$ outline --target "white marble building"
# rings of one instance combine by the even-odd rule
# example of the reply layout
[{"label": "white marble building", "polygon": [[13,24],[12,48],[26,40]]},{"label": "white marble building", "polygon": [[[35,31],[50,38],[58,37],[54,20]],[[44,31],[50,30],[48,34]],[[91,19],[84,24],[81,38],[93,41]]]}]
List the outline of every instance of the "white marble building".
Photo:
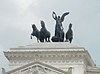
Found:
[{"label": "white marble building", "polygon": [[87,50],[83,47],[78,46],[71,44],[63,42],[56,42],[52,43],[35,43],[30,45],[24,46],[20,46],[16,48],[12,48],[8,51],[4,51],[5,57],[9,60],[11,69],[9,70],[5,70],[3,67],[2,70],[3,74],[100,74],[100,68],[97,68],[90,55]]}]

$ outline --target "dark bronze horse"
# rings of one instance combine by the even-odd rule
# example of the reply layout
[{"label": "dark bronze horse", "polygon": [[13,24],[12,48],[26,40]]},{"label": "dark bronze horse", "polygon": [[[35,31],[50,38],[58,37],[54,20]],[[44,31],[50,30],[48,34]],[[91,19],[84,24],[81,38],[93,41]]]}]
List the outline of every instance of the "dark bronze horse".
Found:
[{"label": "dark bronze horse", "polygon": [[33,32],[31,34],[31,38],[32,40],[32,36],[36,36],[37,40],[38,43],[40,38],[40,33],[36,26],[35,25],[34,23],[32,26]]},{"label": "dark bronze horse", "polygon": [[50,42],[50,32],[46,29],[44,21],[41,21],[41,27],[42,27],[40,31],[36,28],[35,24],[32,25],[33,31],[31,34],[31,38],[32,40],[32,36],[36,36],[37,37],[37,41],[38,43],[40,39],[40,42],[45,42],[43,41]]},{"label": "dark bronze horse", "polygon": [[66,42],[70,41],[71,44],[73,37],[73,32],[71,28],[72,28],[72,24],[70,22],[69,27],[69,28],[66,34]]},{"label": "dark bronze horse", "polygon": [[40,41],[43,42],[44,42],[45,39],[46,42],[50,42],[50,32],[46,29],[44,21],[41,21],[41,27],[42,27],[40,31],[40,38],[41,36]]}]

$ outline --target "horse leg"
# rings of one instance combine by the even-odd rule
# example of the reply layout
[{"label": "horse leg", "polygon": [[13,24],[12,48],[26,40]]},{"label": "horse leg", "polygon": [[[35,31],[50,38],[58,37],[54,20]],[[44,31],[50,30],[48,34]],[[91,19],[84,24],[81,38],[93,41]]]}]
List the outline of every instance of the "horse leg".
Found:
[{"label": "horse leg", "polygon": [[39,39],[37,37],[37,41],[39,44]]},{"label": "horse leg", "polygon": [[30,37],[32,40],[32,36],[34,36],[34,34],[32,32]]},{"label": "horse leg", "polygon": [[50,37],[48,37],[48,42],[50,42]]},{"label": "horse leg", "polygon": [[32,40],[32,35],[30,37]]},{"label": "horse leg", "polygon": [[30,36],[30,39],[32,39],[32,36]]},{"label": "horse leg", "polygon": [[44,42],[44,38],[43,40],[40,41],[43,42]]},{"label": "horse leg", "polygon": [[72,38],[69,39],[70,43],[72,42]]},{"label": "horse leg", "polygon": [[51,32],[47,31],[48,32],[46,38],[47,36],[47,42],[50,42],[50,33]]},{"label": "horse leg", "polygon": [[45,41],[48,42],[47,38],[45,38]]},{"label": "horse leg", "polygon": [[68,36],[66,32],[66,38],[65,42],[68,42],[69,38],[68,40]]},{"label": "horse leg", "polygon": [[45,42],[43,41],[45,40],[40,38],[40,42]]},{"label": "horse leg", "polygon": [[48,37],[46,38],[45,39],[46,42],[50,42],[50,37]]}]

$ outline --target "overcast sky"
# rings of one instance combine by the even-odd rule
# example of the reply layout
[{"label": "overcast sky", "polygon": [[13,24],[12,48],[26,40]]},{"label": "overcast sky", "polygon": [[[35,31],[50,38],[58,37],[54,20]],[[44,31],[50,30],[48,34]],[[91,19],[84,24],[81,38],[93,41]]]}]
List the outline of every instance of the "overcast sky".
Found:
[{"label": "overcast sky", "polygon": [[46,24],[46,28],[50,31],[52,36],[54,35],[54,32],[55,22],[51,15],[52,15],[53,10],[54,11],[59,15],[61,16],[64,12],[70,12],[70,14],[66,16],[66,17],[63,23],[64,31],[66,32],[68,29],[68,24],[71,23],[73,24],[74,38],[72,44],[74,44],[79,45],[84,47],[88,50],[92,57],[95,63],[100,67],[100,44],[99,46],[100,42],[100,0],[0,0],[0,67],[8,68],[9,63],[5,57],[2,51],[8,50],[13,47],[17,47],[18,46],[31,44],[35,42],[36,44],[36,38],[34,37],[32,41],[30,38],[30,34],[32,31],[31,24],[34,23],[35,23],[39,30],[41,28],[40,25],[40,20],[44,20]]}]

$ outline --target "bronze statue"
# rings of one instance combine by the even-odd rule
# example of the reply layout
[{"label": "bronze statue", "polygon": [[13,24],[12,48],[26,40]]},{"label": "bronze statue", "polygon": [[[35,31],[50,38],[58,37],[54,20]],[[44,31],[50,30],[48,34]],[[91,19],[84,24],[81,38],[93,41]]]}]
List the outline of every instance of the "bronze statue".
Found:
[{"label": "bronze statue", "polygon": [[69,12],[64,13],[61,17],[56,15],[56,13],[54,11],[52,15],[53,19],[57,20],[56,21],[55,30],[55,36],[52,37],[52,41],[55,42],[63,42],[64,40],[64,33],[63,29],[64,29],[62,25],[62,23],[64,20],[65,16],[69,14]]},{"label": "bronze statue", "polygon": [[71,44],[73,37],[73,32],[71,28],[72,28],[72,24],[70,22],[69,27],[69,28],[66,34],[66,42],[70,41]]},{"label": "bronze statue", "polygon": [[31,38],[32,40],[32,36],[36,36],[37,40],[38,43],[40,38],[40,33],[36,26],[35,25],[34,23],[32,26],[33,32],[31,34]]},{"label": "bronze statue", "polygon": [[[55,30],[55,35],[51,38],[52,42],[65,42],[63,41],[70,42],[71,44],[73,37],[72,25],[70,22],[69,27],[69,28],[66,34],[66,40],[64,40],[64,36],[65,38],[64,33],[63,28],[64,30],[62,23],[64,20],[65,16],[69,14],[69,12],[64,13],[61,17],[56,15],[56,14],[54,11],[52,14],[53,19],[56,21]],[[50,32],[46,29],[45,24],[45,22],[44,21],[40,21],[41,27],[40,32],[35,25],[34,23],[32,26],[33,32],[31,34],[31,38],[32,40],[32,36],[36,36],[37,40],[38,43],[39,41],[42,42],[47,41],[45,42],[50,42]]]},{"label": "bronze statue", "polygon": [[47,30],[45,26],[45,25],[44,21],[41,21],[41,27],[42,27],[40,31],[39,31],[35,25],[34,23],[32,26],[33,32],[31,34],[31,38],[32,40],[32,36],[36,36],[37,40],[38,43],[40,39],[40,42],[44,42],[45,39],[46,42],[50,42],[50,32],[48,31]]},{"label": "bronze statue", "polygon": [[[45,39],[46,42],[50,42],[50,32],[46,29],[44,21],[41,21],[41,27],[42,27],[40,31],[40,38],[41,36],[40,40],[43,42],[44,42]],[[42,40],[43,40],[43,41],[42,41]]]}]

